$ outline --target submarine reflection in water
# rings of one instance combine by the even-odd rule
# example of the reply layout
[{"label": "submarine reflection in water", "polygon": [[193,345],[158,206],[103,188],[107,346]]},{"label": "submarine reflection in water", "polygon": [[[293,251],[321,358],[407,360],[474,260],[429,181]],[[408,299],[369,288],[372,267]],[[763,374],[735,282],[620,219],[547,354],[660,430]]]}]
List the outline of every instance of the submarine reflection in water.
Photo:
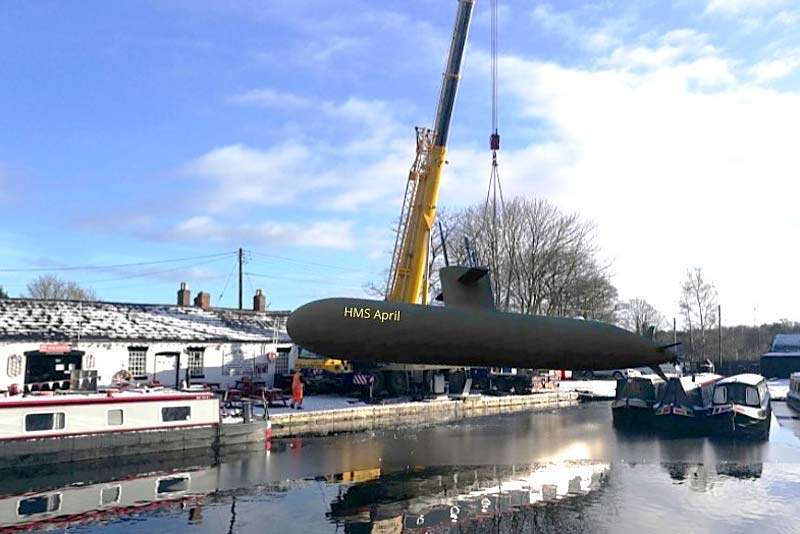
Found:
[{"label": "submarine reflection in water", "polygon": [[558,506],[567,501],[579,506],[576,501],[603,487],[610,467],[609,463],[589,462],[560,462],[551,464],[516,466],[450,467],[429,468],[386,474],[374,479],[349,486],[331,505],[329,517],[334,523],[345,525],[345,532],[415,533],[460,531],[467,524],[479,528],[481,524],[489,524],[503,516],[517,514],[539,514],[557,530],[574,515],[558,514]]},{"label": "submarine reflection in water", "polygon": [[652,340],[608,324],[594,321],[499,312],[481,307],[469,308],[455,305],[435,306],[346,298],[333,298],[311,302],[295,310],[288,319],[287,330],[293,341],[304,348],[321,355],[352,360],[418,364],[435,364],[459,366],[570,369],[601,369],[651,366],[674,360],[675,356],[665,347],[659,347]]}]

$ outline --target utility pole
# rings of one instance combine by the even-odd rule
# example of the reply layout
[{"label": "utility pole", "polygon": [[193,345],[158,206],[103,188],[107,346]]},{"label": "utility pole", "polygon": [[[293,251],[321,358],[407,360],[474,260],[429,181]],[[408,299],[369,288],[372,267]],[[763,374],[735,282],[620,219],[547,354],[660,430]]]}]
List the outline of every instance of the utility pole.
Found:
[{"label": "utility pole", "polygon": [[673,317],[673,343],[677,343],[676,322],[676,318],[674,317]]},{"label": "utility pole", "polygon": [[722,320],[721,313],[721,305],[718,305],[718,360],[719,364],[718,371],[721,371],[722,365],[722,345],[721,324]]},{"label": "utility pole", "polygon": [[239,247],[238,252],[238,267],[239,265],[238,294],[239,297],[238,302],[239,306],[239,310],[243,310],[243,249]]}]

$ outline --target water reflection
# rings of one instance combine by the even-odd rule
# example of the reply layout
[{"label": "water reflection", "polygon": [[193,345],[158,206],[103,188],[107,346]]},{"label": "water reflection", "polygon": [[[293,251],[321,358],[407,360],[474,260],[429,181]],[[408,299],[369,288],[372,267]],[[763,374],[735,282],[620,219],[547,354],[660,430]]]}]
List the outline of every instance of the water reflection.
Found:
[{"label": "water reflection", "polygon": [[276,532],[609,532],[620,533],[650,531],[655,520],[674,531],[732,532],[753,530],[790,532],[800,489],[800,447],[792,430],[775,425],[768,443],[734,443],[700,439],[657,439],[651,436],[625,436],[612,429],[608,404],[545,412],[496,417],[432,427],[275,441],[272,453],[253,452],[216,461],[208,458],[172,458],[126,466],[119,464],[49,467],[41,471],[0,472],[0,531],[80,527],[82,533],[184,532],[188,529],[197,534]]},{"label": "water reflection", "polygon": [[[420,468],[398,473],[383,474],[373,479],[348,486],[330,505],[329,517],[334,523],[345,526],[345,532],[413,533],[462,531],[466,528],[481,530],[488,523],[496,522],[505,517],[512,517],[514,521],[537,523],[536,516],[553,516],[543,508],[561,506],[569,500],[573,508],[578,506],[581,498],[603,487],[610,467],[608,463],[576,462],[524,466],[503,466]],[[561,519],[558,526],[564,526]]]}]

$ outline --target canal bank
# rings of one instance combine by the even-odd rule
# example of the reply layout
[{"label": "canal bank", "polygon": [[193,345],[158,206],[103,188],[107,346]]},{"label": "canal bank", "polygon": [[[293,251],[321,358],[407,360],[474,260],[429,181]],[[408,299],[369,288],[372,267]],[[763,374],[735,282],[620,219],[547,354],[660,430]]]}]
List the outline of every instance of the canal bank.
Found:
[{"label": "canal bank", "polygon": [[511,413],[575,405],[578,401],[578,393],[569,391],[549,391],[527,395],[490,396],[474,395],[456,399],[446,398],[427,401],[403,402],[379,405],[342,406],[330,409],[271,411],[272,437],[280,438],[310,435],[322,435],[340,432],[346,432],[446,422],[480,416]]}]

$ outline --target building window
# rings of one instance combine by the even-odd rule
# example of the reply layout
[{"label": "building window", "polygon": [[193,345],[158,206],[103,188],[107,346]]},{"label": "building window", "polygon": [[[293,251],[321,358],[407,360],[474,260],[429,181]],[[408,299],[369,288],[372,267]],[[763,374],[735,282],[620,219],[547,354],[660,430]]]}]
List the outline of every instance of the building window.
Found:
[{"label": "building window", "polygon": [[204,377],[204,348],[188,348],[188,355],[187,368],[188,368],[190,377]]},{"label": "building window", "polygon": [[275,362],[275,370],[276,374],[288,373],[289,369],[289,356],[290,348],[277,348],[277,356]]},{"label": "building window", "polygon": [[166,407],[161,409],[162,422],[171,422],[186,421],[190,420],[191,414],[191,408],[188,406],[180,406],[176,407]]},{"label": "building window", "polygon": [[107,426],[121,426],[124,422],[124,415],[122,409],[111,409],[107,411]]},{"label": "building window", "polygon": [[128,370],[134,378],[146,378],[147,348],[145,347],[129,347]]},{"label": "building window", "polygon": [[42,431],[60,430],[65,428],[65,415],[62,411],[55,413],[43,413],[27,414],[25,417],[25,431],[29,432]]}]

